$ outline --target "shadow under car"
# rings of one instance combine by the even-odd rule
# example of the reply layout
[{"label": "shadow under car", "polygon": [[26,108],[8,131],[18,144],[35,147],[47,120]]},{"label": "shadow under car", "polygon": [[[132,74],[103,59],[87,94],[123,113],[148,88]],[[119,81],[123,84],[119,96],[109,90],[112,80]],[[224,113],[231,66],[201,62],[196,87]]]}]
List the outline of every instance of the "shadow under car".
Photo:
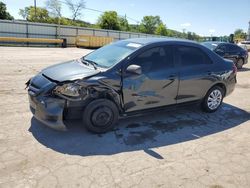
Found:
[{"label": "shadow under car", "polygon": [[223,103],[220,109],[214,113],[204,113],[197,109],[192,109],[188,108],[171,111],[163,111],[142,116],[121,119],[115,130],[104,134],[95,134],[89,133],[79,121],[68,122],[68,131],[64,132],[56,131],[43,125],[34,118],[31,119],[31,125],[29,130],[37,141],[49,148],[61,153],[73,155],[87,156],[98,155],[110,155],[119,153],[139,150],[143,150],[148,154],[156,158],[160,159],[163,157],[149,149],[169,145],[197,139],[235,127],[249,120],[250,118],[250,114],[243,110],[228,104]]}]

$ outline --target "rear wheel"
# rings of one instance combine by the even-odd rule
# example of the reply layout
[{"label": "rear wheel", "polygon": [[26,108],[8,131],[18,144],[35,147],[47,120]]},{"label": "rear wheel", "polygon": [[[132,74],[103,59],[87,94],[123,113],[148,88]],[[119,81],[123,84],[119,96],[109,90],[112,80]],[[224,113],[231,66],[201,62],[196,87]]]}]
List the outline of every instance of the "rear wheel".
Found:
[{"label": "rear wheel", "polygon": [[206,112],[210,112],[208,113],[214,112],[219,108],[222,103],[224,95],[224,92],[222,88],[218,86],[214,86],[216,87],[212,87],[207,93],[204,99],[202,105],[202,109]]},{"label": "rear wheel", "polygon": [[237,69],[241,69],[242,68],[244,63],[243,59],[239,59],[236,64]]},{"label": "rear wheel", "polygon": [[90,131],[97,133],[104,133],[112,129],[117,121],[119,113],[117,107],[112,101],[105,99],[97,99],[88,104],[84,111],[83,116],[83,122],[87,129]]}]

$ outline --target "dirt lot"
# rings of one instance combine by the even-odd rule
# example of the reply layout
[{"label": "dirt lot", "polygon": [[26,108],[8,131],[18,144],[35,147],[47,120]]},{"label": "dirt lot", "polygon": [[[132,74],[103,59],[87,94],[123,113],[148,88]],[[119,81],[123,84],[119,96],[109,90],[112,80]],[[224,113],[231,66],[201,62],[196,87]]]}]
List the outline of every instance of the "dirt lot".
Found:
[{"label": "dirt lot", "polygon": [[233,94],[226,98],[222,107],[219,111],[213,114],[205,114],[197,108],[183,109],[170,112],[165,112],[122,120],[115,131],[101,135],[94,135],[88,132],[77,122],[69,124],[71,128],[66,132],[60,132],[49,129],[38,122],[33,118],[29,110],[27,94],[24,88],[24,83],[32,76],[44,67],[58,62],[80,57],[89,50],[70,48],[65,49],[55,48],[16,48],[0,47],[0,115],[0,187],[130,187],[208,187],[212,188],[245,187],[250,187],[250,79],[250,62],[243,70],[238,72],[238,82],[237,87]]}]

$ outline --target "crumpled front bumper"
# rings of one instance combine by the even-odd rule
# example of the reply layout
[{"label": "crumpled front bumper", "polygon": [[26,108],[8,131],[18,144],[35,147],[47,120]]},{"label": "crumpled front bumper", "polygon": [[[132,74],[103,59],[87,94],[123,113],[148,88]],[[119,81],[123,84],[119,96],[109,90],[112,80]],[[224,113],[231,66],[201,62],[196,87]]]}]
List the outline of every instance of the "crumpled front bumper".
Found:
[{"label": "crumpled front bumper", "polygon": [[63,120],[63,114],[65,103],[65,101],[66,100],[57,98],[44,96],[36,97],[38,96],[32,96],[30,93],[29,96],[30,109],[36,119],[49,127],[53,128],[53,129],[65,131],[67,128],[64,123]]}]

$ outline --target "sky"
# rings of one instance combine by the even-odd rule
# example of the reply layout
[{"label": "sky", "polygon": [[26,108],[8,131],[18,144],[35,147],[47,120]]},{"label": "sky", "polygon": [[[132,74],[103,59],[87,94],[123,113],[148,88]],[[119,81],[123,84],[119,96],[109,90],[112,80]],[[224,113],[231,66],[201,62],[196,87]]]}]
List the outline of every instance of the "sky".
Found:
[{"label": "sky", "polygon": [[[215,36],[228,35],[232,33],[237,29],[240,28],[247,32],[250,19],[250,0],[176,0],[122,0],[85,0],[87,9],[88,8],[104,11],[113,10],[117,11],[119,15],[127,16],[129,23],[136,24],[135,20],[140,21],[146,15],[160,16],[162,21],[166,24],[167,28],[182,31],[189,31],[194,32],[202,36]],[[34,0],[0,0],[7,5],[7,10],[17,19],[21,19],[21,16],[17,14],[20,9],[34,4]],[[84,9],[83,14],[79,19],[92,23],[96,23],[97,20],[101,13]],[[62,12],[64,17],[70,17],[70,12],[64,4],[63,6]],[[37,6],[42,7],[46,7],[46,0],[37,0]],[[78,0],[72,0],[76,2]]]}]

